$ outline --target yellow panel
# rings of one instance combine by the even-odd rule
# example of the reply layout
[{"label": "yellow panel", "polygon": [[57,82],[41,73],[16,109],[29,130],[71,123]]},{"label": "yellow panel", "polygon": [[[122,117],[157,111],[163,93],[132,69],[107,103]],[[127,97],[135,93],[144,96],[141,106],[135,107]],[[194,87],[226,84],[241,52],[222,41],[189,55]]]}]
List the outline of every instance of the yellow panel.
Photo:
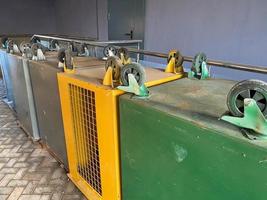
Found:
[{"label": "yellow panel", "polygon": [[[88,199],[93,200],[121,200],[120,181],[119,149],[118,128],[118,115],[117,100],[118,96],[124,93],[124,92],[87,81],[78,76],[62,73],[58,73],[58,79],[64,126],[69,166],[69,177]],[[183,75],[178,74],[166,77],[159,80],[152,80],[146,83],[148,87],[181,78]]]},{"label": "yellow panel", "polygon": [[116,97],[111,90],[104,89],[68,76],[62,73],[58,75],[59,86],[60,92],[64,125],[69,163],[70,177],[73,181],[87,197],[93,200],[100,199],[120,199],[120,186],[118,154],[117,113]]}]

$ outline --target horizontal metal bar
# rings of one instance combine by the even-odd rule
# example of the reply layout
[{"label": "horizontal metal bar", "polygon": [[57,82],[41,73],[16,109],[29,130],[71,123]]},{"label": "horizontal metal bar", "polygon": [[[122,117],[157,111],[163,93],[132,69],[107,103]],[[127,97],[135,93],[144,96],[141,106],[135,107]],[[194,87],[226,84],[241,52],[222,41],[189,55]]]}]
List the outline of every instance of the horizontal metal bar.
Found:
[{"label": "horizontal metal bar", "polygon": [[[228,62],[213,60],[208,60],[207,63],[208,65],[217,67],[228,68],[232,69],[245,71],[257,73],[267,74],[267,65],[266,67],[262,66],[256,66],[244,64],[240,64]],[[132,48],[127,48],[129,52],[135,53],[139,53],[145,55],[163,58],[168,58],[168,54],[156,52],[149,51],[143,50],[139,50]],[[194,58],[192,57],[187,56],[183,56],[185,62],[193,62]]]},{"label": "horizontal metal bar", "polygon": [[[266,67],[262,66],[258,66],[243,64],[234,63],[221,61],[215,60],[209,60],[208,59],[207,64],[211,66],[227,68],[232,69],[245,71],[257,73],[267,74],[267,65]],[[184,61],[191,62],[193,61],[193,58],[191,57],[184,57]]]},{"label": "horizontal metal bar", "polygon": [[61,35],[55,34],[40,34],[43,35],[48,35],[56,37],[65,38],[70,39],[74,39],[85,40],[96,41],[97,39],[96,38],[88,37],[84,37],[78,36],[80,37],[76,36],[66,35],[59,34]]},{"label": "horizontal metal bar", "polygon": [[[70,39],[74,39],[89,40],[96,40],[96,38],[84,37],[70,36],[66,35],[50,34],[49,35],[49,36],[54,37],[58,37]],[[7,37],[11,38],[18,37],[27,37],[32,38],[33,36],[33,34],[0,34],[0,37]],[[46,34],[41,34],[44,35],[48,35]]]},{"label": "horizontal metal bar", "polygon": [[[221,61],[213,60],[208,60],[207,64],[211,66],[226,68],[257,73],[266,74],[267,74],[267,65],[266,67],[262,66],[255,66],[251,65],[234,63]],[[121,41],[121,43],[111,43],[114,42],[118,42],[120,41],[109,41],[105,42],[89,41],[82,40],[68,39],[58,37],[39,35],[35,35],[32,37],[40,37],[50,39],[55,39],[65,41],[71,41],[79,43],[83,43],[95,46],[103,47],[107,45],[108,44],[122,44],[128,41],[133,41],[131,40],[127,40]],[[151,56],[163,58],[168,58],[168,54],[164,53],[150,51],[132,48],[127,47],[129,48],[127,48],[129,52]],[[183,56],[185,62],[193,62],[193,57],[185,56]],[[141,40],[135,40],[135,42],[140,43]]]},{"label": "horizontal metal bar", "polygon": [[31,34],[0,34],[0,37],[8,37],[12,38],[17,37],[30,37],[33,35]]},{"label": "horizontal metal bar", "polygon": [[141,40],[122,40],[104,41],[92,41],[81,39],[75,39],[59,37],[44,35],[40,35],[36,34],[32,36],[32,38],[36,37],[48,39],[60,40],[61,41],[71,42],[82,43],[95,46],[103,47],[109,44],[135,44],[140,43],[143,41]]},{"label": "horizontal metal bar", "polygon": [[128,51],[132,53],[137,53],[145,55],[157,57],[164,58],[168,58],[168,54],[156,52],[151,51],[143,50],[140,49],[140,50],[132,48],[127,48]]}]

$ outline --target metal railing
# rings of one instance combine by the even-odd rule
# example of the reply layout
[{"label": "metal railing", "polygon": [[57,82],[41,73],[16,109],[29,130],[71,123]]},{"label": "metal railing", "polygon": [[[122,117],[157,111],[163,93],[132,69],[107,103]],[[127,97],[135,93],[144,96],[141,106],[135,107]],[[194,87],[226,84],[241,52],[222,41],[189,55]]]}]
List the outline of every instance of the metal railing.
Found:
[{"label": "metal railing", "polygon": [[[232,69],[245,71],[257,73],[267,74],[267,65],[266,67],[262,66],[258,66],[243,64],[234,63],[221,61],[215,60],[208,60],[207,63],[209,65],[219,67],[228,68]],[[132,48],[128,48],[128,51],[133,53],[137,53],[146,55],[151,56],[162,58],[168,58],[168,54],[157,52],[148,51],[144,50],[137,50]],[[183,56],[185,62],[193,62],[194,58],[189,56]]]},{"label": "metal railing", "polygon": [[[84,40],[70,39],[58,37],[49,36],[41,35],[35,35],[32,37],[37,37],[49,39],[53,39],[70,42],[83,43],[94,46],[99,47],[104,47],[109,44],[119,45],[122,44],[137,44],[137,49],[128,47],[127,50],[131,53],[136,53],[137,55],[137,61],[138,63],[140,57],[139,56],[140,54],[144,55],[157,57],[162,58],[168,58],[168,54],[163,53],[144,50],[140,50],[140,44],[143,40],[130,40],[110,41],[92,41]],[[252,72],[256,73],[267,74],[267,65],[266,67],[262,66],[257,66],[244,64],[227,62],[215,60],[208,60],[207,63],[208,65],[218,67],[226,68],[244,71]],[[189,62],[193,62],[194,58],[189,56],[183,56],[184,60],[185,61]]]},{"label": "metal railing", "polygon": [[[37,37],[45,39],[56,40],[68,42],[73,42],[83,44],[85,44],[96,47],[101,47],[103,48],[108,45],[135,45],[138,51],[139,49],[140,51],[140,45],[141,47],[142,40],[120,40],[104,41],[100,41],[81,39],[77,39],[62,37],[47,35],[42,35],[36,34],[32,36],[32,38]],[[136,58],[138,62],[140,58],[140,57],[138,52]]]}]

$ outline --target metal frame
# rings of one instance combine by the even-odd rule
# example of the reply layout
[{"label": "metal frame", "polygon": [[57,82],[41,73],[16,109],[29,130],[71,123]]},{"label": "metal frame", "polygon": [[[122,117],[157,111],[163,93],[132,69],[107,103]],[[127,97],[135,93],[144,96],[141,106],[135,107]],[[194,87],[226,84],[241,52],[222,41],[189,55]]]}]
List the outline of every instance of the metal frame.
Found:
[{"label": "metal frame", "polygon": [[[124,92],[116,89],[114,89],[91,82],[74,74],[58,73],[58,82],[60,93],[62,112],[69,165],[69,177],[83,193],[88,198],[94,200],[108,200],[113,199],[121,200],[120,179],[119,146],[118,134],[119,130],[118,103],[118,96],[124,94]],[[71,97],[70,85],[74,85],[75,87],[79,87],[82,91],[86,90],[94,93],[95,97],[96,123],[97,135],[99,148],[100,170],[101,178],[102,194],[97,193],[94,189],[79,173],[78,168],[81,164],[84,165],[91,157],[87,147],[84,147],[86,141],[85,137],[87,129],[84,121],[91,111],[84,111],[90,108],[83,105],[84,100],[82,97],[78,96],[81,100],[73,107],[73,103]],[[146,86],[152,86],[179,79],[183,77],[183,74],[173,74],[172,76],[152,81],[146,83]],[[77,154],[84,154],[85,160],[79,161]],[[75,120],[77,114],[72,113],[78,113],[78,117],[79,125]]]},{"label": "metal frame", "polygon": [[[62,37],[70,39],[74,39],[89,40],[96,40],[96,38],[86,37],[71,36],[67,35],[57,34],[49,34],[50,35],[48,36],[55,37],[59,37],[63,38]],[[22,37],[27,37],[32,39],[33,35],[34,34],[0,34],[0,38],[3,37],[13,38]],[[45,34],[45,35],[49,35],[47,34]]]},{"label": "metal frame", "polygon": [[47,39],[53,39],[63,41],[70,42],[83,43],[94,46],[100,47],[104,47],[109,44],[135,44],[140,43],[143,41],[141,40],[123,40],[105,41],[91,41],[82,39],[74,39],[58,37],[53,36],[41,35],[36,34],[32,36],[32,38],[37,37]]},{"label": "metal frame", "polygon": [[10,75],[10,84],[12,84],[13,90],[12,90],[15,103],[14,109],[16,112],[19,123],[21,127],[32,139],[36,141],[40,139],[38,124],[37,120],[35,104],[33,95],[31,79],[29,72],[29,60],[17,55],[11,54],[7,54],[7,61],[9,65]]},{"label": "metal frame", "polygon": [[[71,77],[59,72],[58,77],[62,109],[62,114],[63,118],[69,164],[69,176],[71,179],[85,195],[87,197],[93,200],[100,199],[120,199],[120,186],[118,142],[118,135],[116,134],[117,126],[117,112],[116,95],[123,93],[119,91],[115,92],[110,90],[105,90],[92,84]],[[70,83],[82,88],[95,92],[98,136],[100,159],[100,167],[102,191],[102,196],[99,195],[79,174],[77,170],[78,160],[77,162],[76,151],[74,133],[74,126],[72,118],[70,115],[72,112],[71,107],[70,94],[68,88]]]},{"label": "metal frame", "polygon": [[[70,39],[63,38],[50,36],[40,35],[35,35],[32,37],[37,37],[49,39],[55,39],[59,40],[72,42],[83,43],[98,47],[103,47],[108,44],[132,44],[136,43],[137,45],[137,49],[131,48],[127,48],[129,52],[138,54],[137,55],[137,61],[139,61],[140,54],[144,55],[157,57],[164,58],[168,58],[168,54],[157,52],[142,50],[140,48],[140,44],[143,40],[133,40],[113,41],[109,41],[105,42],[80,40]],[[238,70],[251,72],[258,73],[267,74],[267,67],[262,66],[258,66],[243,64],[234,63],[215,60],[208,60],[207,64],[212,66],[219,67],[228,68]],[[183,56],[185,62],[193,62],[194,57],[187,56]]]},{"label": "metal frame", "polygon": [[[234,63],[221,61],[215,60],[208,60],[207,63],[209,65],[219,67],[228,68],[237,70],[253,72],[258,73],[267,74],[267,65],[266,67],[262,66],[258,66],[243,64]],[[142,54],[146,55],[151,56],[162,58],[168,58],[168,54],[156,52],[149,51],[143,50],[139,50],[131,48],[127,48],[129,52]],[[194,58],[189,56],[183,56],[185,62],[193,62]]]},{"label": "metal frame", "polygon": [[5,100],[8,105],[12,108],[16,107],[15,106],[15,101],[14,96],[13,85],[11,79],[11,75],[10,68],[7,56],[8,56],[8,54],[4,49],[0,49],[0,59],[1,67],[3,74],[3,79],[5,82],[6,96]]},{"label": "metal frame", "polygon": [[[267,150],[267,143],[262,141],[254,141],[246,139],[240,132],[238,128],[217,119],[228,109],[225,102],[228,90],[237,82],[233,81],[212,79],[205,81],[192,80],[185,78],[159,86],[151,88],[152,95],[150,100],[144,101],[132,98],[130,94],[122,95],[119,99],[120,109],[120,146],[122,173],[122,190],[123,198],[127,200],[144,200],[153,199],[157,200],[198,199],[204,200],[211,199],[221,200],[230,199],[266,199],[264,184],[267,178],[265,166],[266,162],[265,157]],[[249,184],[246,180],[255,180],[256,184]]]},{"label": "metal frame", "polygon": [[[86,44],[91,46],[104,48],[105,46],[110,45],[136,45],[138,51],[139,49],[140,51],[140,45],[142,42],[142,40],[122,40],[104,41],[94,41],[82,39],[75,39],[59,37],[44,35],[40,35],[36,34],[32,36],[32,38],[37,37],[45,39],[53,39],[61,41],[69,42],[73,42],[82,44]],[[137,62],[139,62],[139,57],[140,59],[139,52],[136,56]]]},{"label": "metal frame", "polygon": [[64,164],[64,168],[68,171],[68,164],[66,148],[65,143],[65,139],[60,101],[58,85],[57,74],[62,71],[57,66],[57,54],[58,53],[54,52],[47,56],[47,60],[42,62],[34,61],[29,61],[29,68],[33,94],[36,111],[37,118],[41,141],[59,162]]},{"label": "metal frame", "polygon": [[30,116],[32,128],[32,135],[34,140],[38,140],[40,139],[40,135],[38,125],[36,113],[36,111],[34,99],[32,87],[30,75],[29,70],[29,60],[27,59],[22,59],[23,64],[23,68],[25,80],[26,85],[27,95],[29,107]]},{"label": "metal frame", "polygon": [[[3,85],[5,89],[6,87],[6,83],[5,76],[3,68],[1,61],[1,57],[0,59],[0,68],[2,76],[3,81]],[[1,56],[1,55],[0,54],[0,56]]]}]

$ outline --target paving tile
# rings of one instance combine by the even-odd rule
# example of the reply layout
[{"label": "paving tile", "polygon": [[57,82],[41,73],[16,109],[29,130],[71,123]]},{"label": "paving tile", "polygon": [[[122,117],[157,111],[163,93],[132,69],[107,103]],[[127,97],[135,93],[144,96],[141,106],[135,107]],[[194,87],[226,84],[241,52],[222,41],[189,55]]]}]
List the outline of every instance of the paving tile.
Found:
[{"label": "paving tile", "polygon": [[49,184],[52,185],[65,185],[66,183],[66,181],[61,179],[52,179],[54,180],[50,180]]},{"label": "paving tile", "polygon": [[5,175],[0,182],[0,187],[4,187],[8,185],[8,184],[12,179],[14,176],[14,174],[5,174]]},{"label": "paving tile", "polygon": [[21,195],[19,199],[20,200],[40,200],[41,196],[42,195]]},{"label": "paving tile", "polygon": [[0,195],[7,195],[11,194],[11,193],[14,189],[14,187],[0,187]]},{"label": "paving tile", "polygon": [[23,186],[27,186],[29,182],[30,181],[24,180],[20,180],[22,179],[18,180],[11,180],[8,185],[9,186],[14,187]]},{"label": "paving tile", "polygon": [[27,168],[20,168],[13,178],[14,179],[21,179],[23,177],[27,170]]},{"label": "paving tile", "polygon": [[40,186],[36,187],[36,189],[34,191],[35,194],[43,194],[52,193],[53,192],[53,188],[49,186]]},{"label": "paving tile", "polygon": [[72,193],[74,191],[75,187],[75,185],[70,181],[69,181],[66,186],[65,193]]},{"label": "paving tile", "polygon": [[8,195],[0,195],[0,200],[6,200],[8,197]]},{"label": "paving tile", "polygon": [[0,182],[2,179],[5,175],[6,174],[0,174]]},{"label": "paving tile", "polygon": [[25,188],[23,192],[23,194],[32,194],[34,190],[37,186],[38,185],[38,181],[32,181],[30,182],[29,182],[27,186]]},{"label": "paving tile", "polygon": [[15,158],[13,158],[9,160],[8,163],[6,163],[5,167],[12,167],[17,161],[17,159]]},{"label": "paving tile", "polygon": [[21,195],[24,189],[23,187],[19,187],[15,188],[8,198],[7,200],[15,200],[19,199],[19,198]]},{"label": "paving tile", "polygon": [[0,79],[0,200],[56,200],[69,199],[73,200],[78,199],[86,199],[68,178],[65,172],[51,155],[37,143],[33,143],[20,128],[14,115],[14,112],[1,100],[5,95],[5,89],[3,89]]},{"label": "paving tile", "polygon": [[52,195],[41,195],[41,196],[40,200],[49,200],[51,196]]},{"label": "paving tile", "polygon": [[82,197],[80,195],[76,194],[71,194],[73,195],[63,195],[62,200],[78,200],[79,199],[80,200]]},{"label": "paving tile", "polygon": [[59,168],[57,169],[56,169],[52,175],[51,179],[52,177],[52,179],[56,179],[61,177],[66,174],[65,173],[64,169],[60,168]]},{"label": "paving tile", "polygon": [[39,181],[44,175],[43,173],[39,173],[29,172],[30,173],[26,173],[23,178],[25,180],[35,181]]},{"label": "paving tile", "polygon": [[29,163],[25,162],[18,162],[12,167],[16,168],[20,168],[27,167],[29,166]]},{"label": "paving tile", "polygon": [[52,194],[51,200],[61,200],[62,196],[62,193],[53,193],[53,196]]}]

